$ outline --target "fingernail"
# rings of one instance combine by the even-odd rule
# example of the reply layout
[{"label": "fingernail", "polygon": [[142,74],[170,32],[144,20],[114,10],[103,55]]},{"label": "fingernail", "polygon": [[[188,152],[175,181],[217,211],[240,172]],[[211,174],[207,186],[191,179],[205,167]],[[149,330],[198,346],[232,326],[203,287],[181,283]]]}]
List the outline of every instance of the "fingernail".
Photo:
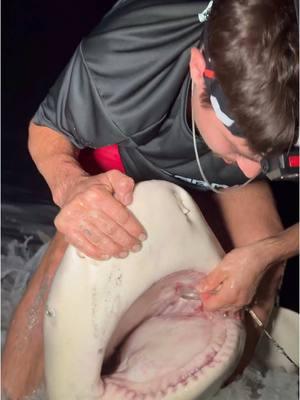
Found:
[{"label": "fingernail", "polygon": [[124,251],[120,253],[119,253],[118,257],[120,258],[124,258],[128,256],[128,252]]},{"label": "fingernail", "polygon": [[129,205],[132,201],[132,194],[127,194],[126,196],[125,194],[124,200],[125,204]]},{"label": "fingernail", "polygon": [[147,237],[146,233],[143,233],[139,235],[138,239],[141,241],[145,241],[147,238]]},{"label": "fingernail", "polygon": [[139,244],[134,245],[131,249],[132,251],[133,252],[137,252],[141,250],[142,246]]},{"label": "fingernail", "polygon": [[99,258],[102,260],[106,260],[110,259],[110,256],[108,255],[103,255]]}]

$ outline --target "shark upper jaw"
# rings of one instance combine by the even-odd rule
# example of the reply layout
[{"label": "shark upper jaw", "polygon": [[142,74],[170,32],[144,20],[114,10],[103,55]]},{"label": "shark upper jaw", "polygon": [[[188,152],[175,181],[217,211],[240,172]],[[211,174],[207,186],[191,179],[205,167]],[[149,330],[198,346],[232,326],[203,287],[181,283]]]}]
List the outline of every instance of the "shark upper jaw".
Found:
[{"label": "shark upper jaw", "polygon": [[[137,185],[131,210],[144,225],[149,235],[141,252],[130,254],[126,259],[120,260],[113,259],[103,262],[80,257],[73,247],[69,247],[55,278],[48,301],[44,327],[45,335],[45,373],[49,400],[96,400],[157,399],[172,400],[207,399],[219,388],[228,377],[238,362],[244,343],[244,334],[241,322],[231,316],[225,317],[221,314],[210,314],[203,312],[201,302],[181,300],[178,290],[179,286],[193,283],[215,266],[222,256],[223,252],[191,197],[181,188],[166,182],[150,181]],[[118,359],[112,362],[114,353]]]}]

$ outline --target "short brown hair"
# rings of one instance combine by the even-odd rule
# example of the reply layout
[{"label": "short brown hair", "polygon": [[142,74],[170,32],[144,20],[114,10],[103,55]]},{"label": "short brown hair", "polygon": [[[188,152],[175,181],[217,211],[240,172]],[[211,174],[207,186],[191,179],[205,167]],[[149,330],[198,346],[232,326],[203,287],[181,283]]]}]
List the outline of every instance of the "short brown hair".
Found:
[{"label": "short brown hair", "polygon": [[299,124],[299,56],[298,25],[293,0],[215,0],[208,22],[208,49],[217,78],[228,100],[232,114],[245,135],[251,148],[257,152],[270,154],[279,153],[287,149],[295,141],[296,131]]}]

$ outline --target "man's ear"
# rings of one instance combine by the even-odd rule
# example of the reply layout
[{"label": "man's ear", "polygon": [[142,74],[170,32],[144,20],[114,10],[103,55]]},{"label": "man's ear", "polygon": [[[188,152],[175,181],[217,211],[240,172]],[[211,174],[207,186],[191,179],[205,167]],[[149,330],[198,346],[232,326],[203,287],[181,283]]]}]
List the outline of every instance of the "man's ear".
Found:
[{"label": "man's ear", "polygon": [[191,51],[190,64],[190,72],[193,83],[196,84],[203,83],[203,73],[206,66],[202,51],[196,48],[192,48]]}]

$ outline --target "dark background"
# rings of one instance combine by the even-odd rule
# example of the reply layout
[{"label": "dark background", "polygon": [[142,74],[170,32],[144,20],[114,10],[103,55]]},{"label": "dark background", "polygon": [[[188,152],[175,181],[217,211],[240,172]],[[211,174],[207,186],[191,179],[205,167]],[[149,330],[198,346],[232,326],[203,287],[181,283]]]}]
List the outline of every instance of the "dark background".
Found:
[{"label": "dark background", "polygon": [[2,182],[5,184],[2,195],[5,199],[14,199],[15,191],[11,186],[26,188],[29,198],[32,192],[40,201],[49,199],[49,193],[46,185],[38,175],[27,151],[27,126],[32,116],[63,68],[70,58],[83,36],[88,34],[106,12],[116,2],[112,0],[87,0],[78,2],[70,0],[7,0],[3,6],[2,31],[2,83]]},{"label": "dark background", "polygon": [[[25,202],[51,203],[51,198],[47,187],[33,165],[27,150],[27,126],[33,114],[62,69],[68,61],[80,40],[84,36],[96,25],[107,10],[113,5],[115,1],[89,0],[78,2],[67,0],[6,0],[3,6],[2,31],[2,138],[2,201],[6,203]],[[298,221],[298,200],[299,187],[297,183],[278,182],[272,184],[273,190],[284,225],[288,226]],[[299,269],[298,256],[289,261],[282,292],[281,302],[283,306],[298,310],[299,282]]]}]

